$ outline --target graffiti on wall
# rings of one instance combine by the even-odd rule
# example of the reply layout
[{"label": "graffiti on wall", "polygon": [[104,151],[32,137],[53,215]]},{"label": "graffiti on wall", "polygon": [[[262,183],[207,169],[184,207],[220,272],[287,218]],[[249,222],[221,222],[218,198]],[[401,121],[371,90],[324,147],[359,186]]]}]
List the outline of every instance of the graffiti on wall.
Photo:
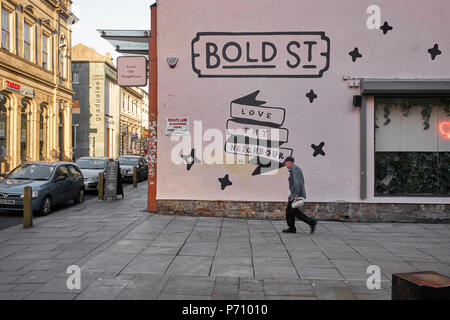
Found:
[{"label": "graffiti on wall", "polygon": [[283,127],[286,116],[286,112],[285,108],[267,106],[267,102],[257,100],[260,90],[243,97],[235,100],[231,102],[230,118],[227,123],[227,140],[225,146],[226,153],[232,154],[240,156],[251,157],[250,164],[258,165],[252,176],[254,176],[281,168],[285,158],[293,155],[293,150],[288,148],[281,148],[280,146],[287,144],[289,140],[289,130]]},{"label": "graffiti on wall", "polygon": [[192,68],[199,78],[205,77],[260,78],[321,78],[330,67],[330,39],[322,32],[209,32],[199,32],[192,42]]}]

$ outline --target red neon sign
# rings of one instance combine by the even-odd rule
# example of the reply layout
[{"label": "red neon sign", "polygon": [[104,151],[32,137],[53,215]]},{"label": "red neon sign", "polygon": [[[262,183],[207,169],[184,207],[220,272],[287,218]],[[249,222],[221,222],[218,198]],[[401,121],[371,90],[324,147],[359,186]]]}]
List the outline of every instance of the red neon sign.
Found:
[{"label": "red neon sign", "polygon": [[444,138],[449,139],[450,139],[450,121],[444,121],[439,124],[439,132]]}]

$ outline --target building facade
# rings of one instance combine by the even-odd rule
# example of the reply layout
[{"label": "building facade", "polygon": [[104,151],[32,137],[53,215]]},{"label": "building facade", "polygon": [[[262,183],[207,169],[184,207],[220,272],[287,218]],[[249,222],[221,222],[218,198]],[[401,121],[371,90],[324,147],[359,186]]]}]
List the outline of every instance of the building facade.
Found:
[{"label": "building facade", "polygon": [[145,152],[145,142],[144,131],[145,119],[143,122],[143,116],[146,111],[148,116],[148,94],[140,88],[130,87],[122,87],[120,95],[120,131],[121,135],[120,144],[120,155],[143,155]]},{"label": "building facade", "polygon": [[[424,6],[421,0],[392,0],[372,7],[373,2],[357,0],[335,1],[286,0],[279,3],[271,0],[224,1],[188,0],[189,11],[177,5],[177,0],[165,0],[152,7],[152,38],[150,42],[150,95],[158,106],[157,171],[157,194],[150,192],[149,203],[157,199],[159,211],[167,213],[220,215],[238,217],[282,217],[288,197],[288,171],[282,167],[284,159],[292,154],[304,171],[308,198],[305,212],[319,218],[345,220],[421,221],[450,219],[450,64],[449,31],[450,1],[437,0]],[[184,146],[165,125],[177,122],[180,130],[187,124],[190,135]]]},{"label": "building facade", "polygon": [[71,25],[78,20],[71,12],[71,0],[60,1],[50,0],[45,1],[35,0],[0,0],[0,21],[1,27],[0,46],[0,163],[2,172],[10,171],[22,162],[29,161],[47,161],[70,160],[72,156],[72,107],[71,52]]},{"label": "building facade", "polygon": [[121,114],[120,105],[120,89],[117,84],[117,70],[110,55],[103,56],[91,48],[87,47],[82,44],[78,44],[72,48],[72,69],[73,87],[75,92],[74,99],[74,105],[78,106],[73,110],[73,127],[74,135],[73,152],[76,159],[87,156],[96,157],[108,157],[115,158],[120,155],[120,118]]}]

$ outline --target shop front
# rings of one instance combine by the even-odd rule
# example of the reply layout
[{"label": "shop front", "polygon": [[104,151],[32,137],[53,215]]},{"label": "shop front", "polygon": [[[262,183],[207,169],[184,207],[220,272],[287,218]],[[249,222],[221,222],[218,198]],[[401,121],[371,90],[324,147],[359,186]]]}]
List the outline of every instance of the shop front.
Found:
[{"label": "shop front", "polygon": [[16,80],[0,76],[0,157],[1,173],[8,172],[21,163],[31,161],[48,161],[69,160],[71,156],[70,143],[68,143],[71,128],[70,101],[61,99],[55,98],[51,91],[43,92]]},{"label": "shop front", "polygon": [[[157,180],[150,179],[149,205],[156,201],[160,213],[255,218],[282,218],[288,196],[288,172],[282,165],[286,157],[293,156],[305,174],[308,202],[304,211],[321,219],[349,221],[450,221],[450,50],[448,44],[450,21],[433,17],[444,14],[450,15],[450,2],[438,0],[426,8],[420,0],[409,1],[393,0],[373,7],[371,1],[305,1],[291,0],[280,3],[268,0],[230,1],[224,2],[201,0],[189,2],[189,12],[175,5],[175,0],[164,0],[152,7],[152,34],[150,42],[150,115],[157,115],[157,139],[150,134],[149,145],[157,144]],[[190,119],[176,130],[166,128],[169,119]]]}]

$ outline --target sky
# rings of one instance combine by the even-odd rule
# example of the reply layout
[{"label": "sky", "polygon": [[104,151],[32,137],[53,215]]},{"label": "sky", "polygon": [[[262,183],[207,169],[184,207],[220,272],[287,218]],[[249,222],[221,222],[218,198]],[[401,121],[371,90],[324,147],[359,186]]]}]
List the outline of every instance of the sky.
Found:
[{"label": "sky", "polygon": [[93,48],[103,55],[110,52],[115,59],[120,55],[115,52],[114,47],[109,44],[106,40],[102,39],[96,29],[129,29],[150,30],[150,6],[155,0],[73,0],[72,12],[81,20],[72,27],[72,45],[74,46],[80,43]]}]

